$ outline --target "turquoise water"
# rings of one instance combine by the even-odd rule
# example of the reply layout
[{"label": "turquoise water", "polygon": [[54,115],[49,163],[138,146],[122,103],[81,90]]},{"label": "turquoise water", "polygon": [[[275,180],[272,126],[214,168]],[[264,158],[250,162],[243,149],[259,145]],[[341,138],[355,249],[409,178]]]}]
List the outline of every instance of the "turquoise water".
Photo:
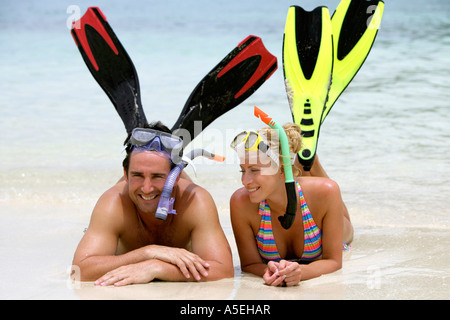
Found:
[{"label": "turquoise water", "polygon": [[[450,184],[450,133],[448,108],[450,80],[450,4],[447,0],[415,1],[387,1],[381,28],[374,46],[362,69],[335,105],[322,128],[318,153],[329,174],[339,182],[349,206],[381,221],[394,219],[394,223],[420,223],[424,214],[438,224],[448,224]],[[46,201],[49,197],[60,201],[93,199],[121,174],[121,146],[125,136],[124,128],[111,103],[90,75],[75,46],[66,24],[74,16],[84,13],[90,2],[48,1],[5,1],[0,16],[0,118],[1,138],[0,201]],[[222,174],[231,191],[240,184],[236,163],[227,146],[234,132],[242,128],[258,128],[262,125],[251,115],[254,103],[281,122],[291,121],[291,117],[284,90],[281,63],[281,51],[285,17],[291,1],[263,1],[259,0],[231,1],[134,1],[132,5],[117,1],[97,1],[136,65],[140,79],[143,104],[148,120],[161,120],[169,126],[173,124],[190,93],[201,78],[244,38],[251,33],[261,36],[266,46],[279,60],[279,69],[250,99],[212,124],[196,142],[229,157],[226,165],[218,166],[202,161],[197,167],[199,182],[214,189],[209,173]],[[313,9],[317,2],[304,1],[297,3],[308,9]],[[322,1],[332,12],[339,1]]]},{"label": "turquoise water", "polygon": [[[318,154],[329,175],[338,182],[356,228],[354,259],[348,262],[349,284],[354,283],[353,267],[365,284],[367,264],[395,265],[396,256],[402,269],[381,269],[381,274],[403,281],[404,270],[418,279],[432,267],[438,284],[448,284],[448,229],[450,225],[450,114],[450,2],[446,0],[387,1],[380,31],[371,53],[359,73],[336,103],[321,129]],[[111,103],[89,73],[66,26],[72,15],[83,14],[92,1],[14,1],[4,0],[0,12],[0,204],[0,251],[5,261],[22,262],[23,269],[30,259],[42,259],[38,252],[50,242],[60,255],[52,268],[65,269],[97,198],[121,176],[122,145],[126,132]],[[240,186],[238,165],[228,145],[238,130],[261,127],[262,123],[251,115],[255,104],[282,123],[292,120],[284,89],[281,54],[284,25],[288,7],[294,3],[311,10],[319,1],[212,0],[119,1],[97,1],[134,63],[139,75],[143,104],[148,120],[161,120],[170,127],[176,120],[187,98],[198,82],[230,51],[250,33],[260,36],[268,50],[278,57],[279,69],[251,98],[214,122],[192,143],[227,156],[225,164],[210,163],[206,160],[195,160],[197,177],[191,167],[187,169],[196,181],[211,192],[217,203],[225,231],[231,242],[232,234],[228,216],[228,201],[233,191]],[[11,293],[16,286],[14,271],[6,264],[1,269],[6,287]],[[384,264],[373,253],[382,250],[390,263]],[[327,5],[333,11],[339,2],[322,0],[320,4]],[[424,254],[425,243],[437,245],[432,253]],[[36,269],[48,273],[48,260]],[[424,261],[433,261],[432,265],[419,266]],[[36,244],[31,235],[42,236]],[[23,251],[23,256],[17,255],[15,247]],[[362,261],[362,272],[358,271],[358,261]],[[32,273],[24,278],[35,281]],[[425,281],[420,292],[427,292]],[[386,298],[385,291],[374,291]],[[54,239],[62,240],[55,248]],[[412,290],[406,297],[414,297]]]}]

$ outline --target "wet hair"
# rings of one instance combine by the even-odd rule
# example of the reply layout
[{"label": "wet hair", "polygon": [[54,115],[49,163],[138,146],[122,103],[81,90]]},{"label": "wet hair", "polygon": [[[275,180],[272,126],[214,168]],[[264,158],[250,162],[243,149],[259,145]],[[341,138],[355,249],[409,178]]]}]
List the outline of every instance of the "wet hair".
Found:
[{"label": "wet hair", "polygon": [[[289,144],[289,153],[297,154],[301,150],[302,146],[302,142],[301,129],[297,124],[293,123],[288,123],[283,125],[283,128],[288,138]],[[280,156],[280,164],[283,163],[281,148],[281,144],[279,143],[279,139],[276,130],[269,127],[266,127],[259,130],[259,133],[265,137],[271,149],[278,152]],[[300,171],[296,166],[292,166],[294,176],[299,175]]]},{"label": "wet hair", "polygon": [[[132,149],[132,145],[127,145],[128,142],[131,137],[131,133],[129,133],[125,141],[124,142],[126,154],[126,156],[122,163],[123,167],[128,174],[129,165],[130,161],[130,157]],[[152,129],[172,134],[171,130],[161,122],[157,121],[150,124],[147,123],[142,126],[138,128],[143,128]],[[172,163],[171,163],[171,169],[176,165]]]}]

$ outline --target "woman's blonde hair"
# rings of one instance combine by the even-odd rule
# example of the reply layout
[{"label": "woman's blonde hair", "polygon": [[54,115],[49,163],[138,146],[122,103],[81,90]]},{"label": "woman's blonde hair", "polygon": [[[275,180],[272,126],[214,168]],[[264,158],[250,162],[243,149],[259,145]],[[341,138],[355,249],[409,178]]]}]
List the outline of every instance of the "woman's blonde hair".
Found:
[{"label": "woman's blonde hair", "polygon": [[[287,123],[282,126],[287,136],[289,143],[289,152],[295,155],[301,150],[302,146],[302,142],[301,129],[297,124],[293,123]],[[263,135],[268,143],[271,149],[278,152],[280,156],[280,164],[283,163],[283,156],[281,150],[281,145],[279,141],[277,130],[273,129],[270,127],[265,127],[259,130],[259,134]],[[300,174],[300,170],[293,164],[292,168],[294,176],[298,176]],[[291,163],[294,163],[295,158],[291,159]]]}]

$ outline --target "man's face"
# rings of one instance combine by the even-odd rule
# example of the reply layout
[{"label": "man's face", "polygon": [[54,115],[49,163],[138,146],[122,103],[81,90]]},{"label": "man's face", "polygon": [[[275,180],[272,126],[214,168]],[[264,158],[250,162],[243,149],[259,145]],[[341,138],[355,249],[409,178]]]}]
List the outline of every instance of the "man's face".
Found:
[{"label": "man's face", "polygon": [[144,152],[138,152],[131,154],[129,168],[127,177],[129,190],[129,195],[131,199],[135,204],[140,214],[155,214],[165,182],[170,172],[170,162],[162,155],[153,151],[146,151]]}]

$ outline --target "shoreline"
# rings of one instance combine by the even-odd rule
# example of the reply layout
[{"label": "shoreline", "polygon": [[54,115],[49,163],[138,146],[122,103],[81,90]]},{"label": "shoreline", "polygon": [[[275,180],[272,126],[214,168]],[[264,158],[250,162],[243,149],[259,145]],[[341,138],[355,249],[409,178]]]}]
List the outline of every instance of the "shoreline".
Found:
[{"label": "shoreline", "polygon": [[[287,288],[275,288],[264,285],[261,278],[240,271],[238,255],[227,212],[219,206],[221,222],[232,250],[235,273],[234,278],[202,283],[166,282],[153,282],[146,284],[121,287],[95,287],[93,283],[70,281],[69,274],[73,253],[89,221],[91,206],[86,204],[58,205],[36,206],[1,204],[2,222],[0,239],[4,245],[0,249],[3,258],[0,264],[2,279],[1,299],[102,299],[209,300],[290,300],[313,299],[348,300],[359,299],[450,299],[450,256],[445,248],[450,247],[450,234],[447,228],[437,229],[409,226],[377,226],[355,223],[355,238],[350,250],[344,252],[343,268],[333,273],[302,282],[299,286]],[[440,246],[435,246],[436,239],[440,240]]]}]

